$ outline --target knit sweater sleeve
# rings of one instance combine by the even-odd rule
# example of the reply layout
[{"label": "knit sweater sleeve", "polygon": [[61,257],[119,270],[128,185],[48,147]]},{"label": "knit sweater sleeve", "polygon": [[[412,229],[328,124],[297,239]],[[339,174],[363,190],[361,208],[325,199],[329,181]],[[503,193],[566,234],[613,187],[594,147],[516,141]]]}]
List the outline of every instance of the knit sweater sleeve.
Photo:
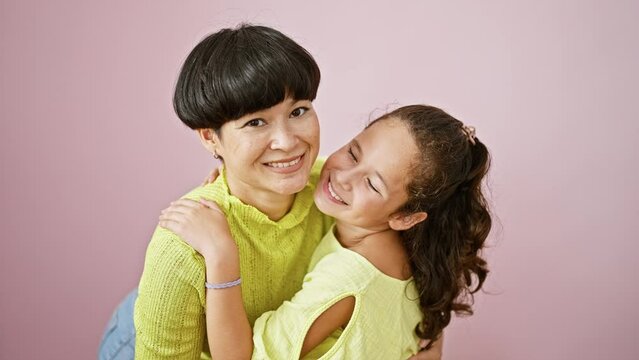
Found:
[{"label": "knit sweater sleeve", "polygon": [[349,261],[348,255],[333,253],[326,256],[305,276],[302,289],[296,293],[290,301],[285,301],[278,309],[264,313],[254,324],[254,348],[253,359],[299,359],[300,352],[306,335],[314,321],[325,311],[339,301],[349,296],[354,296],[356,300],[356,305],[348,325],[343,332],[339,329],[311,352],[308,356],[315,358],[334,352],[347,341],[351,324],[357,322],[360,304],[359,300],[362,288],[366,286],[370,274],[363,273],[357,274],[353,277],[349,270],[354,269],[350,266],[344,267],[344,263]]},{"label": "knit sweater sleeve", "polygon": [[203,262],[193,250],[170,231],[157,227],[148,248],[143,272],[139,285],[139,295],[135,305],[134,317],[136,336],[135,359],[199,359],[205,339],[205,295],[202,290],[205,276],[205,267]]}]

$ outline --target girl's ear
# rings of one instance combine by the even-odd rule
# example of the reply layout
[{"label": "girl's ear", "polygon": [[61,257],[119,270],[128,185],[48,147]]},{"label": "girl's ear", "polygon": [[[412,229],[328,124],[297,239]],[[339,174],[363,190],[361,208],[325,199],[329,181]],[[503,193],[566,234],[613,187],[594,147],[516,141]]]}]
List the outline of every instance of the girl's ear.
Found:
[{"label": "girl's ear", "polygon": [[390,216],[389,223],[390,228],[396,231],[408,230],[415,225],[427,219],[427,212],[417,212],[409,214],[403,213],[396,213]]},{"label": "girl's ear", "polygon": [[221,146],[220,145],[220,141],[218,136],[216,132],[212,129],[195,129],[202,144],[208,151],[214,155],[218,155],[221,156],[220,151]]}]

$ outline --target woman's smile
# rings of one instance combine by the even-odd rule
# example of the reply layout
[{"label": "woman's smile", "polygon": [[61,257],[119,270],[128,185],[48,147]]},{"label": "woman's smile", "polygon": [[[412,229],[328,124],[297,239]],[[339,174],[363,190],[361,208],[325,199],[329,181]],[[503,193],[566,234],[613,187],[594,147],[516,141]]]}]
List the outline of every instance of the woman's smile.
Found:
[{"label": "woman's smile", "polygon": [[284,174],[290,174],[295,172],[301,169],[304,165],[305,153],[295,157],[269,162],[263,164],[270,170],[277,173]]}]

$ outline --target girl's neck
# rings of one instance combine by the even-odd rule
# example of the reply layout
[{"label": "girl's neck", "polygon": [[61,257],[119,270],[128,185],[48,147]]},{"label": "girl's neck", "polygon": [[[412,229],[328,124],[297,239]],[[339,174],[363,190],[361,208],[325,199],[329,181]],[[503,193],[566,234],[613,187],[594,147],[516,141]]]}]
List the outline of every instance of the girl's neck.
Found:
[{"label": "girl's neck", "polygon": [[381,272],[391,277],[401,280],[407,280],[412,276],[409,262],[409,258],[399,233],[387,226],[381,226],[377,229],[367,229],[343,223],[336,219],[335,231],[335,235],[341,245],[346,248],[359,254],[365,258]]},{"label": "girl's neck", "polygon": [[393,232],[393,229],[381,227],[378,229],[369,229],[356,226],[342,222],[338,219],[336,219],[335,228],[335,236],[343,247],[350,249],[360,247],[365,244],[367,239],[373,236],[383,234],[389,232]]},{"label": "girl's neck", "polygon": [[273,192],[257,189],[239,181],[235,181],[231,176],[226,178],[230,193],[246,204],[254,207],[267,216],[271,221],[278,221],[288,213],[292,207],[295,198],[295,194],[288,195],[278,194]]}]

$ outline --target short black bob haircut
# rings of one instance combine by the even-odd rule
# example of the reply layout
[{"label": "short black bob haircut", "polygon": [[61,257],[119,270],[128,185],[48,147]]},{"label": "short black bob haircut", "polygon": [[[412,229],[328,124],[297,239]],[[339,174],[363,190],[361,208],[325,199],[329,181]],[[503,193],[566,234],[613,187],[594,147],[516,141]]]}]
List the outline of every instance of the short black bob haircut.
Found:
[{"label": "short black bob haircut", "polygon": [[183,65],[177,82],[173,101],[175,111],[182,122],[192,129],[201,129],[210,128],[218,131],[224,123],[237,119],[245,115],[271,107],[281,102],[288,96],[296,100],[315,100],[320,80],[320,70],[314,59],[306,50],[284,34],[270,27],[242,24],[234,29],[223,29],[206,37],[189,54]]}]

